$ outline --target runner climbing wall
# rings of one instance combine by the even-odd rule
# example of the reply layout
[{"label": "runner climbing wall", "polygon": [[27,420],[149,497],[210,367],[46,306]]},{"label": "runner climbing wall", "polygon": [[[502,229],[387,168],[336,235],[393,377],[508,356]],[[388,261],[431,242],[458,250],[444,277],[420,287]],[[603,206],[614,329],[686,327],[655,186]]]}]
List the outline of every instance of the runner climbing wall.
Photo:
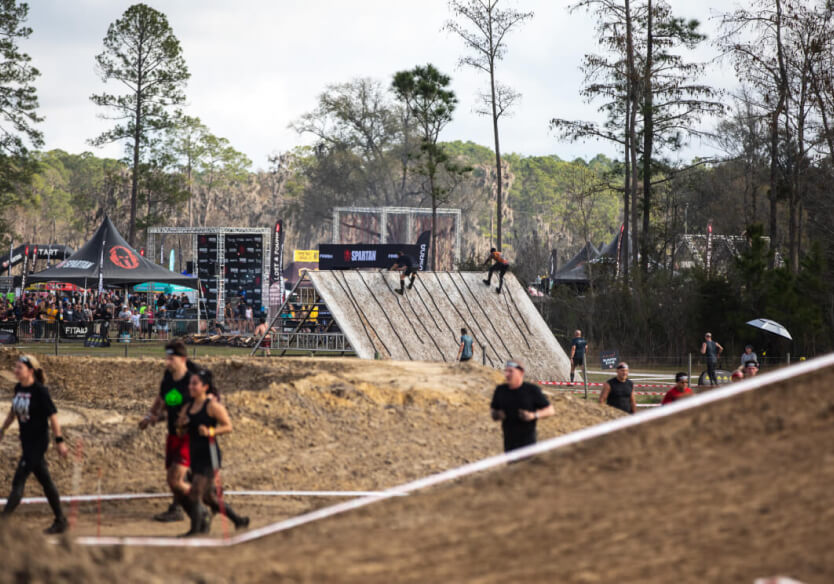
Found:
[{"label": "runner climbing wall", "polygon": [[388,360],[453,361],[457,354],[461,327],[467,328],[475,339],[473,360],[499,369],[509,357],[525,360],[529,379],[566,380],[569,372],[568,358],[518,281],[510,274],[506,275],[503,292],[496,295],[496,285],[485,286],[482,272],[423,272],[418,275],[414,287],[401,296],[395,292],[399,285],[399,275],[391,272],[359,271],[321,271],[309,273],[309,278],[324,300],[353,348],[361,358],[372,359],[377,355]]}]

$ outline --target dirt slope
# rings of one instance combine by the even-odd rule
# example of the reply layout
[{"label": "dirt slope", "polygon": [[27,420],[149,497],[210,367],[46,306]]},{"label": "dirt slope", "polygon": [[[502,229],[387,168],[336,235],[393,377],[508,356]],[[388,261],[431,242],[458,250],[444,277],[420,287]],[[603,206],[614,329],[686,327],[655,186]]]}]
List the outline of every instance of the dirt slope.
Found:
[{"label": "dirt slope", "polygon": [[[834,581],[831,486],[834,476],[834,394],[830,391],[834,370],[827,370],[622,432],[405,498],[387,501],[238,548],[229,556],[194,555],[215,573],[235,581],[266,582],[619,582],[750,582],[765,575],[786,574],[808,583]],[[165,551],[156,560],[165,565],[174,557]]]}]

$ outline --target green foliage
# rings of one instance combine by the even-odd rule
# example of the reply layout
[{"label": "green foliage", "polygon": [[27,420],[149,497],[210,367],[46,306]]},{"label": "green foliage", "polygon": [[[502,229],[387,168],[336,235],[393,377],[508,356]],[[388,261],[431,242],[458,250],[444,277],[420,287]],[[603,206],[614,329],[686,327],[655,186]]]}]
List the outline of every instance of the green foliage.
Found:
[{"label": "green foliage", "polygon": [[[19,43],[31,35],[32,30],[24,24],[28,15],[28,5],[14,0],[0,0],[0,55],[2,59],[0,70],[0,212],[17,202],[21,193],[30,181],[36,168],[36,160],[30,152],[30,147],[40,147],[43,142],[42,133],[35,126],[43,119],[37,114],[38,98],[34,83],[40,72],[31,65],[31,57],[20,49]],[[0,231],[8,231],[7,223],[0,223]]]},{"label": "green foliage", "polygon": [[117,121],[116,125],[90,142],[98,146],[117,141],[125,141],[127,157],[130,162],[132,173],[128,242],[133,244],[137,225],[137,206],[139,201],[140,173],[155,166],[146,158],[153,145],[155,135],[173,126],[175,122],[171,109],[185,102],[184,86],[190,75],[183,57],[181,47],[171,28],[165,15],[144,4],[134,4],[120,18],[111,24],[103,41],[104,51],[95,57],[98,72],[103,82],[115,81],[127,90],[123,94],[103,93],[91,95],[92,102],[108,110],[107,118]]},{"label": "green foliage", "polygon": [[412,70],[395,73],[391,88],[413,118],[420,141],[420,153],[415,166],[416,171],[427,178],[427,189],[431,200],[432,214],[432,229],[430,255],[432,270],[436,265],[436,208],[447,202],[451,189],[439,180],[439,173],[444,173],[453,184],[470,169],[456,163],[445,150],[443,145],[438,142],[440,134],[450,121],[458,100],[453,91],[447,89],[451,82],[451,78],[440,73],[433,65],[429,64],[425,66],[417,66]]}]

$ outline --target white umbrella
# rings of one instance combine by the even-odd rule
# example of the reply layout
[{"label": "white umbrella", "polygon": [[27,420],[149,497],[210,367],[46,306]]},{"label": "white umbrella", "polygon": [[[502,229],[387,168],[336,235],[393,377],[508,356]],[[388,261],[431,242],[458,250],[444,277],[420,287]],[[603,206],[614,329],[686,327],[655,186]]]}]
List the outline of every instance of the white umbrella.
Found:
[{"label": "white umbrella", "polygon": [[782,325],[770,319],[759,318],[747,322],[746,324],[762,330],[768,332],[781,336],[792,341],[792,337],[786,328]]}]

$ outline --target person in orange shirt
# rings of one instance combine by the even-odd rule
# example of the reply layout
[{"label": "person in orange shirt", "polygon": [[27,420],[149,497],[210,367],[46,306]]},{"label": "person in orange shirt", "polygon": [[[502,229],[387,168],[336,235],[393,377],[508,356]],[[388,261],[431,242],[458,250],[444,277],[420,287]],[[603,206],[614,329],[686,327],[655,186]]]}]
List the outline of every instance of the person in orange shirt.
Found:
[{"label": "person in orange shirt", "polygon": [[661,404],[663,405],[674,402],[680,399],[692,396],[693,392],[691,388],[687,386],[689,380],[687,374],[683,372],[678,372],[675,379],[676,383],[675,386],[668,391],[663,398]]},{"label": "person in orange shirt", "polygon": [[493,264],[489,269],[487,279],[483,280],[486,285],[490,285],[492,276],[495,271],[499,271],[499,285],[497,291],[500,295],[502,289],[504,276],[509,267],[509,263],[495,247],[491,248],[490,253],[484,264],[485,265],[489,264],[492,260]]}]

